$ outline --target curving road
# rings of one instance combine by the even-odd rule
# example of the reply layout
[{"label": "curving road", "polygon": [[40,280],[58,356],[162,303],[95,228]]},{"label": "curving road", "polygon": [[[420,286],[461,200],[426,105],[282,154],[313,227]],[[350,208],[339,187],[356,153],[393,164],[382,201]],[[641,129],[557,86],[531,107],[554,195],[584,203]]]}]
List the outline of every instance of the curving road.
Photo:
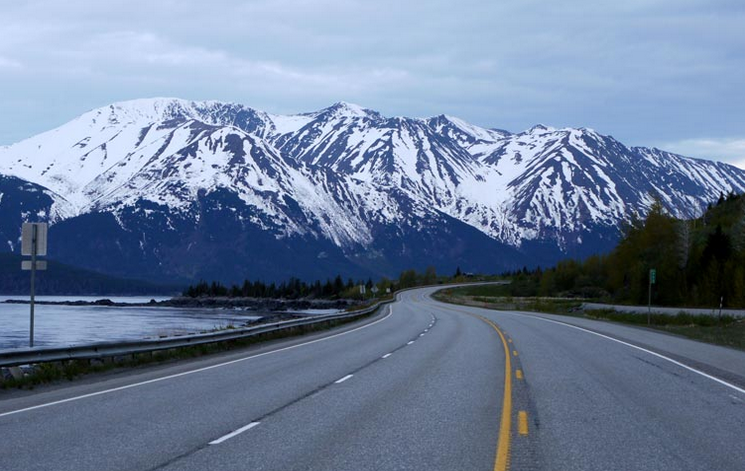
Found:
[{"label": "curving road", "polygon": [[30,393],[13,392],[0,394],[0,470],[388,470],[399,469],[476,470],[509,469],[645,469],[654,470],[745,469],[745,449],[742,445],[745,415],[745,353],[698,343],[642,329],[580,319],[520,313],[509,313],[441,304],[429,298],[432,287],[401,293],[399,301],[374,318],[321,334],[286,340],[199,360],[99,376]]}]

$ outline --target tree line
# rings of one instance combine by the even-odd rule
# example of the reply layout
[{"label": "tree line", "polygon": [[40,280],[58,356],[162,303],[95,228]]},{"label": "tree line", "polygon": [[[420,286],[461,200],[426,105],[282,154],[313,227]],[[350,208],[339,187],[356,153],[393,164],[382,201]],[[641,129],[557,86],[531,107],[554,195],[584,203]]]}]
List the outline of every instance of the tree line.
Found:
[{"label": "tree line", "polygon": [[370,279],[366,281],[349,279],[345,282],[339,274],[333,279],[327,279],[324,283],[319,280],[309,283],[294,277],[279,283],[273,282],[269,283],[259,280],[252,281],[246,280],[240,285],[233,285],[229,287],[215,281],[210,282],[201,281],[195,285],[190,286],[183,292],[184,296],[193,297],[243,297],[296,299],[309,297],[314,298],[326,298],[341,297],[345,292],[359,291],[359,286],[363,285],[371,289],[374,283]]},{"label": "tree line", "polygon": [[[341,275],[324,281],[318,280],[309,283],[294,277],[279,283],[273,282],[267,283],[261,280],[251,281],[247,279],[240,285],[236,284],[227,287],[218,281],[207,282],[203,280],[184,289],[183,295],[189,297],[239,297],[295,299],[306,298],[333,299],[359,299],[371,297],[374,286],[379,296],[405,288],[442,283],[455,280],[463,280],[464,276],[459,267],[453,276],[438,276],[435,267],[429,266],[421,274],[413,269],[402,271],[397,280],[384,277],[376,282],[369,278],[365,281],[348,278],[345,282]],[[365,294],[361,293],[360,286],[365,286]]]},{"label": "tree line", "polygon": [[656,281],[653,285],[652,302],[658,305],[716,307],[722,302],[723,307],[745,307],[745,196],[730,193],[709,206],[701,217],[689,220],[675,218],[666,213],[661,202],[655,202],[644,220],[638,219],[631,221],[624,229],[624,235],[615,249],[609,254],[589,257],[583,261],[566,260],[549,269],[523,270],[513,274],[512,294],[516,296],[551,296],[562,295],[599,298],[618,303],[647,304],[651,268],[656,271]]}]

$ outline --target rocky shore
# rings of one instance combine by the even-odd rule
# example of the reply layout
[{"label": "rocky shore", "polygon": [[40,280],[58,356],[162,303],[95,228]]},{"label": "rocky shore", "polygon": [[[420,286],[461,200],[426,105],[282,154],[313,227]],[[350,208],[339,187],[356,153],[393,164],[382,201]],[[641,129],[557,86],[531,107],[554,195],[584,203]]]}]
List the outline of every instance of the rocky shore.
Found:
[{"label": "rocky shore", "polygon": [[[168,300],[160,301],[151,300],[147,303],[123,303],[104,298],[93,301],[35,301],[39,305],[90,306],[130,307],[165,307],[198,308],[235,309],[253,310],[261,312],[276,312],[299,311],[322,309],[336,309],[343,310],[358,304],[358,301],[347,299],[330,300],[324,299],[299,299],[295,300],[285,299],[260,298],[224,297],[175,297]],[[6,303],[15,304],[29,304],[28,300],[7,300]]]}]

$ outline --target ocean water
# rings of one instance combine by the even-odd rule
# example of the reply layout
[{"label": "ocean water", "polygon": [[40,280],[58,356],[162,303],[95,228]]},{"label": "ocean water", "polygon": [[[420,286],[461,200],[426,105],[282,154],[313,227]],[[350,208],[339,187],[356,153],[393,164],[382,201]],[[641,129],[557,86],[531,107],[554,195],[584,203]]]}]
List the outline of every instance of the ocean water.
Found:
[{"label": "ocean water", "polygon": [[[185,334],[233,326],[238,327],[265,314],[254,311],[242,310],[191,308],[149,307],[69,306],[36,304],[35,309],[35,324],[34,347],[52,346],[56,347],[78,345],[107,341],[135,340],[166,335]],[[21,296],[0,296],[0,351],[29,347],[29,304],[4,304],[5,299],[29,299]],[[142,297],[104,297],[116,302],[139,303],[169,299],[161,297]],[[40,296],[36,300],[57,301],[72,301],[79,300],[94,301],[103,297],[56,297]]]}]

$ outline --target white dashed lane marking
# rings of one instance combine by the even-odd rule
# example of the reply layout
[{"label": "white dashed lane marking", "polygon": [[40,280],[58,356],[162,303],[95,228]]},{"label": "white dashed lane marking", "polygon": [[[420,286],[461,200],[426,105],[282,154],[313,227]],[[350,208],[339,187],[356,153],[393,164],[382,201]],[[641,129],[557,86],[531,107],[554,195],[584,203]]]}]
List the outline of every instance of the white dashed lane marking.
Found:
[{"label": "white dashed lane marking", "polygon": [[344,382],[354,376],[351,374],[348,375],[336,381],[335,380],[335,384],[339,384]]}]

